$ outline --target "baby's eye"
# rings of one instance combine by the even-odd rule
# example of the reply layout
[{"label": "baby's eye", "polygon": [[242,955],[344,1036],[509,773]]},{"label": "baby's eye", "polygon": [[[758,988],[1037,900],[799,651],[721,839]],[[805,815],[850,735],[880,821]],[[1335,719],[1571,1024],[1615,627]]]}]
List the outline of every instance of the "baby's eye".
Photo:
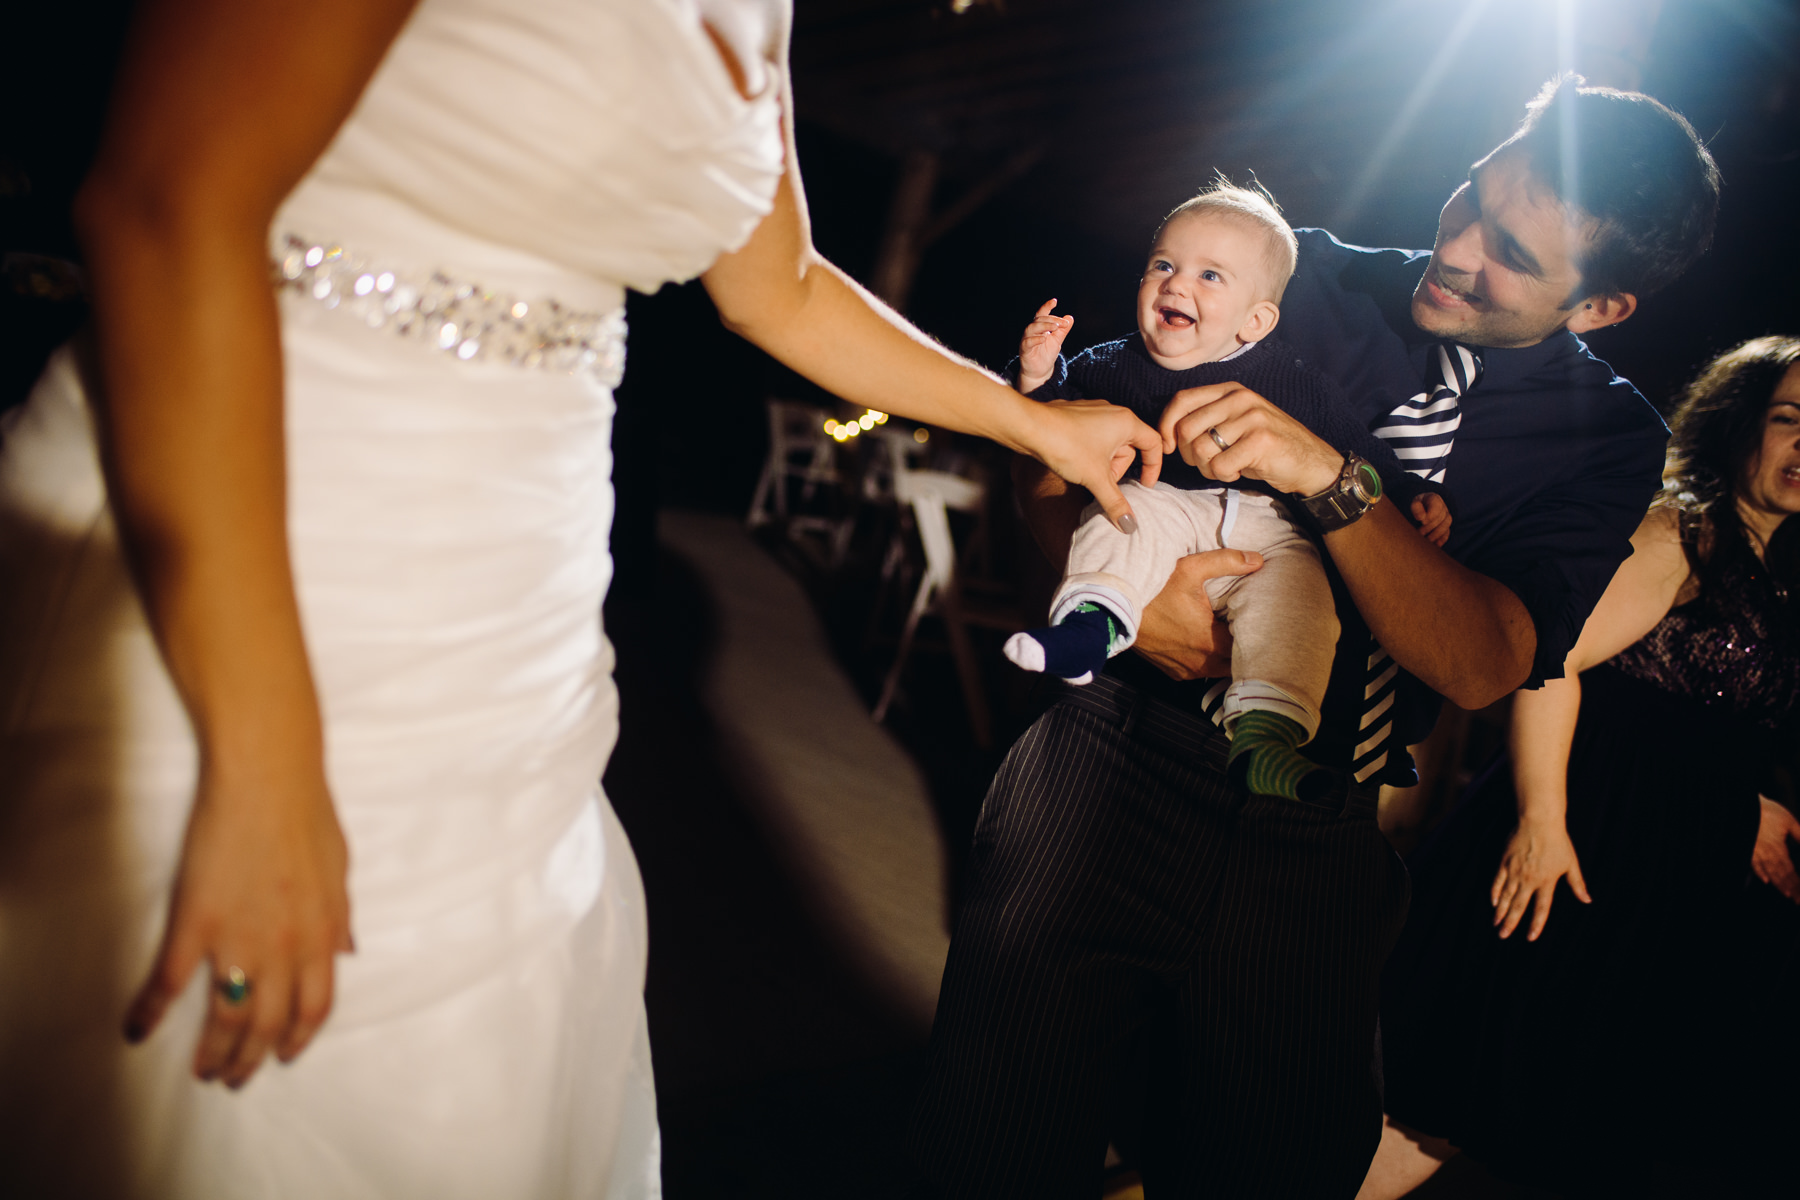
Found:
[{"label": "baby's eye", "polygon": [[1216,282],[1220,281],[1221,277],[1216,270],[1208,269],[1200,272],[1200,278],[1207,281]]},{"label": "baby's eye", "polygon": [[1173,270],[1172,264],[1167,261],[1158,259],[1151,262],[1149,270],[1153,272],[1169,272]]}]

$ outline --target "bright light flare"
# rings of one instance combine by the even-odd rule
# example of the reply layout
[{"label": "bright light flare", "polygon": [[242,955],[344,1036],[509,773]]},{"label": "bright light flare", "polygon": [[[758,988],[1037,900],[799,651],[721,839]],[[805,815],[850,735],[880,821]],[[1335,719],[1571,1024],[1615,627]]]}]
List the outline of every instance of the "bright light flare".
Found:
[{"label": "bright light flare", "polygon": [[1403,146],[1436,90],[1443,82],[1457,61],[1459,53],[1492,0],[1474,0],[1464,11],[1433,59],[1419,75],[1418,81],[1388,130],[1366,162],[1363,172],[1342,199],[1332,227],[1337,228],[1350,224],[1378,182],[1385,174],[1390,163]]}]

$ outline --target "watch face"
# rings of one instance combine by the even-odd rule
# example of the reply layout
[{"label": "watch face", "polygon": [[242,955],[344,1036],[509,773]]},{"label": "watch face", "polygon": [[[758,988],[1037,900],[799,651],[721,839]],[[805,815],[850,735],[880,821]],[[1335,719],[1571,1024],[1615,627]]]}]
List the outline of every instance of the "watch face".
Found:
[{"label": "watch face", "polygon": [[1372,503],[1382,495],[1382,482],[1378,471],[1369,462],[1363,461],[1357,464],[1354,481],[1366,500]]}]

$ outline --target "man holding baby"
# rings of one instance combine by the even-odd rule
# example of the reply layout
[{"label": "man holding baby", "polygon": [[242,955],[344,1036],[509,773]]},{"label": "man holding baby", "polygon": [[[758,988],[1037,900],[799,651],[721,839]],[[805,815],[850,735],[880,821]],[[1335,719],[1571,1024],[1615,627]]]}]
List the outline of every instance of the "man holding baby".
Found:
[{"label": "man holding baby", "polygon": [[[1299,750],[1326,778],[1290,790],[1249,788],[1214,720],[1232,663],[1214,648],[1214,606],[1203,577],[1259,566],[1259,554],[1239,547],[1183,562],[1128,630],[1138,652],[1109,659],[1090,684],[1065,686],[1004,762],[983,807],[941,997],[913,1142],[926,1171],[955,1197],[1094,1197],[1120,1112],[1142,1111],[1133,1152],[1151,1196],[1353,1197],[1381,1136],[1375,1033],[1380,968],[1406,915],[1406,873],[1375,824],[1378,785],[1412,777],[1404,746],[1423,740],[1443,698],[1472,709],[1561,674],[1563,660],[1619,562],[1659,480],[1666,429],[1652,407],[1578,338],[1629,318],[1641,298],[1674,281],[1709,245],[1718,196],[1718,173],[1685,119],[1645,96],[1583,87],[1572,77],[1547,86],[1514,136],[1477,163],[1445,206],[1431,253],[1347,247],[1320,230],[1298,230],[1298,262],[1279,304],[1278,330],[1295,366],[1333,380],[1354,425],[1388,442],[1411,474],[1443,496],[1453,520],[1441,549],[1391,500],[1358,451],[1240,378],[1181,389],[1152,420],[1205,480],[1276,492],[1323,547],[1339,632],[1316,727]],[[1038,540],[1061,562],[1088,500],[1044,472],[1020,468],[1021,494]]]}]

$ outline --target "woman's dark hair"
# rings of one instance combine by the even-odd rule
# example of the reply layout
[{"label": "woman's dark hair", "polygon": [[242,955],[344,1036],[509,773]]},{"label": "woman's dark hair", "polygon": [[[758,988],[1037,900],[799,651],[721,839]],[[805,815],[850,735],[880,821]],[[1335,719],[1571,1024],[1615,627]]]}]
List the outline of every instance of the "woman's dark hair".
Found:
[{"label": "woman's dark hair", "polygon": [[[1761,446],[1768,402],[1788,370],[1800,361],[1800,337],[1768,336],[1747,341],[1714,358],[1686,389],[1671,421],[1672,430],[1658,503],[1682,513],[1687,556],[1705,595],[1717,580],[1711,548],[1748,537],[1735,504],[1746,468]],[[1793,583],[1800,566],[1791,552],[1796,522],[1785,521],[1781,530],[1781,554],[1773,546],[1765,548],[1767,567],[1778,582]],[[1686,531],[1695,524],[1707,527],[1710,535],[1686,536]]]}]

